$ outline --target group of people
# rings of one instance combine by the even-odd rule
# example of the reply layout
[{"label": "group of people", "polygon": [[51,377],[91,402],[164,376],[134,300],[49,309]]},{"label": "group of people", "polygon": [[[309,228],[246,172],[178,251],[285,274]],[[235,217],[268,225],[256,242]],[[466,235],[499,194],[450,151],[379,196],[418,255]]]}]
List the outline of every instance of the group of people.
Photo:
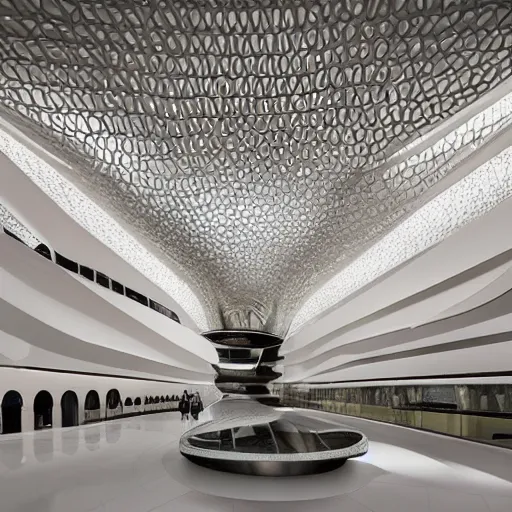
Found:
[{"label": "group of people", "polygon": [[181,419],[184,420],[184,419],[188,420],[190,414],[194,420],[198,420],[199,415],[203,410],[203,405],[202,401],[198,392],[190,394],[185,389],[184,392],[180,399],[178,408],[181,413]]}]

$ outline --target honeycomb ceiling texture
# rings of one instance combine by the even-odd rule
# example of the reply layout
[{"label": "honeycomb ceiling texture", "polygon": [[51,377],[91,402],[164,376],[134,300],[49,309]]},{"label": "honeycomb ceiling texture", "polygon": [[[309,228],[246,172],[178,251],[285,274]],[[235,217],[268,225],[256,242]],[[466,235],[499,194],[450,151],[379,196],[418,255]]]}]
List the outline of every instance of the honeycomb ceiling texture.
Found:
[{"label": "honeycomb ceiling texture", "polygon": [[184,276],[202,299],[211,329],[250,327],[284,335],[301,303],[322,283],[419,207],[423,195],[451,172],[432,160],[393,174],[386,165],[389,158],[496,87],[511,75],[512,25],[511,0],[340,0],[324,1],[248,0],[158,1],[0,0],[0,114],[73,167],[67,176]]}]

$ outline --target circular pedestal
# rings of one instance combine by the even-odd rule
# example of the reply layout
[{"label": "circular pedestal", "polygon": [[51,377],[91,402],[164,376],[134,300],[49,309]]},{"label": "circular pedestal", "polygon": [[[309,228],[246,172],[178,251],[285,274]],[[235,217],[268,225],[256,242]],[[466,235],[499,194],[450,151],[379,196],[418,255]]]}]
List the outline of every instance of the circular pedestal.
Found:
[{"label": "circular pedestal", "polygon": [[339,428],[333,429],[332,425],[321,420],[312,418],[295,411],[265,406],[253,400],[228,397],[210,406],[205,412],[203,422],[185,433],[180,440],[180,452],[191,461],[199,465],[213,469],[235,473],[265,476],[291,476],[315,474],[332,470],[341,467],[347,459],[365,454],[368,449],[368,441],[362,432]]}]

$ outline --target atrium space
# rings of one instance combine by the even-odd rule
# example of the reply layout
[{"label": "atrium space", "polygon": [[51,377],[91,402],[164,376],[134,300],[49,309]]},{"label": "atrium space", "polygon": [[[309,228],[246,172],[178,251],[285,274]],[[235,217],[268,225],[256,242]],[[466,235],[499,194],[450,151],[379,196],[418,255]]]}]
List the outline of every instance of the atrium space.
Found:
[{"label": "atrium space", "polygon": [[0,512],[335,512],[512,512],[512,0],[0,0]]}]

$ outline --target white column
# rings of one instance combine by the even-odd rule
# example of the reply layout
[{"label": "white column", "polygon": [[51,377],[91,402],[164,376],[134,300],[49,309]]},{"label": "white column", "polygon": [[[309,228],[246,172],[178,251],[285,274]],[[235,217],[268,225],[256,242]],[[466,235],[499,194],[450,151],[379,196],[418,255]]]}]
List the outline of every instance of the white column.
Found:
[{"label": "white column", "polygon": [[22,408],[22,432],[29,432],[34,430],[34,421],[33,404],[31,403],[28,405],[24,405]]},{"label": "white column", "polygon": [[52,427],[55,428],[61,428],[62,426],[62,410],[59,401],[59,404],[53,406],[52,415]]},{"label": "white column", "polygon": [[80,399],[79,398],[78,409],[78,421],[79,425],[82,425],[84,423],[85,419],[85,409],[84,400],[80,401]]}]

